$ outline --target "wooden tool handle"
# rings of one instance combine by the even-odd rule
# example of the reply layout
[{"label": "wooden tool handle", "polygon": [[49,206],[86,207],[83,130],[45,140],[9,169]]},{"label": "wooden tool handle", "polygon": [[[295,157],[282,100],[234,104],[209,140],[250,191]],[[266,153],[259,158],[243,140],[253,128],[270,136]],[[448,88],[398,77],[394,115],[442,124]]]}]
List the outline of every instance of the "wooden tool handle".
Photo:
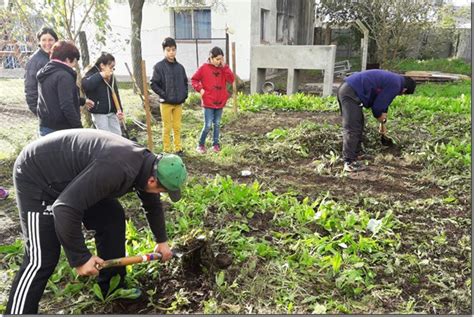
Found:
[{"label": "wooden tool handle", "polygon": [[100,264],[96,264],[96,269],[100,270],[105,268],[121,266],[125,266],[139,263],[143,262],[147,262],[156,260],[160,260],[162,258],[162,254],[160,253],[152,253],[148,254],[135,256],[131,256],[114,259],[112,259],[104,261],[104,263]]},{"label": "wooden tool handle", "polygon": [[116,94],[115,91],[112,91],[112,96],[115,107],[117,111],[118,112],[122,112],[122,110],[120,104],[120,103]]}]

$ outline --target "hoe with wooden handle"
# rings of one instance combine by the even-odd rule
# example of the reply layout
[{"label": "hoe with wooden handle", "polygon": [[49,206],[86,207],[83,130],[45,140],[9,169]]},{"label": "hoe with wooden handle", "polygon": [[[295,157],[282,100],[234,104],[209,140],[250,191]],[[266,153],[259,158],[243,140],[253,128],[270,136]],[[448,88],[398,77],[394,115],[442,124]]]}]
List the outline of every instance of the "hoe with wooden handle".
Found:
[{"label": "hoe with wooden handle", "polygon": [[[161,260],[162,256],[162,253],[149,253],[149,254],[130,256],[119,258],[107,260],[100,264],[96,264],[95,266],[97,270],[113,267],[124,266],[136,264],[144,262],[148,262],[152,261]],[[178,259],[197,250],[202,248],[204,245],[198,245],[198,246],[190,250],[183,252],[176,250],[172,250],[173,257],[178,258]]]},{"label": "hoe with wooden handle", "polygon": [[112,259],[104,261],[102,264],[96,264],[95,266],[97,270],[99,270],[107,268],[120,266],[124,266],[146,262],[152,261],[159,260],[163,257],[161,253],[149,253],[149,254],[133,256],[129,256],[120,258]]}]

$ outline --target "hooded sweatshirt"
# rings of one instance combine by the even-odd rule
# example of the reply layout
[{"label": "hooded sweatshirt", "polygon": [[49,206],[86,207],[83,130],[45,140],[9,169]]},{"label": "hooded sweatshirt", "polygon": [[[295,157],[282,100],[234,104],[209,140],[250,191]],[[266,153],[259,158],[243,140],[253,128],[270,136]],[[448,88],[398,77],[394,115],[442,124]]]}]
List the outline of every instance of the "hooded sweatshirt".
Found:
[{"label": "hooded sweatshirt", "polygon": [[80,105],[84,104],[85,100],[79,97],[79,90],[76,84],[77,73],[71,67],[57,60],[51,60],[37,73],[38,87],[38,114],[40,126],[49,128],[55,130],[59,130],[75,128],[82,128],[80,113]]}]

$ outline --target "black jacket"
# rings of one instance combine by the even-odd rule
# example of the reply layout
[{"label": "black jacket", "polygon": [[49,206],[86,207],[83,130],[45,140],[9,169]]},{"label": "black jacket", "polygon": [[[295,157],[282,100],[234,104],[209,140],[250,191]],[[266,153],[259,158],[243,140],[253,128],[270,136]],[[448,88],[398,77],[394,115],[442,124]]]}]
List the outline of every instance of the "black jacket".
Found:
[{"label": "black jacket", "polygon": [[150,85],[153,91],[160,96],[160,101],[166,103],[178,105],[184,103],[188,95],[188,81],[184,67],[176,61],[172,63],[165,58],[154,66],[154,70]]},{"label": "black jacket", "polygon": [[59,130],[82,127],[80,112],[80,105],[84,104],[85,100],[79,97],[79,90],[76,84],[77,73],[70,67],[54,60],[47,63],[38,73],[37,78],[39,83],[38,86],[38,115],[41,126],[55,130]]},{"label": "black jacket", "polygon": [[[117,198],[129,192],[136,190],[146,214],[151,229],[157,242],[163,242],[167,240],[164,215],[159,195],[146,193],[143,191],[149,177],[153,175],[153,168],[157,158],[153,153],[133,142],[107,131],[91,129],[71,129],[52,133],[33,142],[26,146],[19,155],[15,163],[14,172],[15,181],[20,184],[25,181],[41,190],[37,193],[31,192],[30,199],[43,199],[46,195],[53,204],[54,224],[58,238],[64,249],[69,262],[74,267],[80,266],[89,260],[91,255],[86,246],[81,226],[82,219],[85,211],[100,201],[107,198]],[[47,194],[38,194],[42,192]]]},{"label": "black jacket", "polygon": [[25,95],[27,104],[30,110],[37,116],[38,92],[38,82],[36,76],[38,71],[43,67],[49,62],[49,54],[40,48],[36,50],[27,63],[25,69]]},{"label": "black jacket", "polygon": [[[93,108],[89,110],[91,113],[104,114],[112,113],[116,113],[116,107],[113,100],[112,93],[110,88],[104,81],[97,68],[93,67],[90,71],[87,72],[81,82],[83,90],[87,97],[92,100],[95,104]],[[119,101],[120,107],[122,110],[121,103],[116,80],[113,87]]]}]

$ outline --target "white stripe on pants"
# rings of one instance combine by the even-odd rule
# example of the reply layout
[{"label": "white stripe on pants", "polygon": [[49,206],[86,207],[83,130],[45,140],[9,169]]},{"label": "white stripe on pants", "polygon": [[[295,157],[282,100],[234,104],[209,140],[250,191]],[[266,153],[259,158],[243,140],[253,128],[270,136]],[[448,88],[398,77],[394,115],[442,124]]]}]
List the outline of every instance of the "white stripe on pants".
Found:
[{"label": "white stripe on pants", "polygon": [[93,123],[96,128],[97,129],[109,131],[116,134],[121,135],[122,135],[120,124],[120,123],[116,114],[115,113],[101,114],[91,113]]},{"label": "white stripe on pants", "polygon": [[30,251],[30,261],[21,278],[15,293],[14,300],[12,307],[12,314],[22,314],[27,294],[33,280],[41,267],[41,254],[39,230],[39,213],[28,212],[28,237],[30,244],[29,253]]}]

